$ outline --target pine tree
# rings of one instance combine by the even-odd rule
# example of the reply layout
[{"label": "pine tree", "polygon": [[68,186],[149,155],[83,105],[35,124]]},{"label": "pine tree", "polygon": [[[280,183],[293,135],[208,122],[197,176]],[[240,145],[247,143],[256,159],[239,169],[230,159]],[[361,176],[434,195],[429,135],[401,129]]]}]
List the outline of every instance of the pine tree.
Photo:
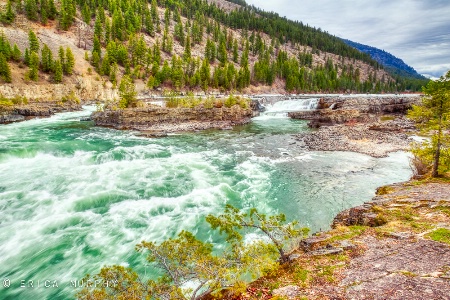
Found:
[{"label": "pine tree", "polygon": [[91,12],[89,7],[86,2],[85,2],[81,12],[82,13],[83,21],[87,24],[89,24],[91,19]]},{"label": "pine tree", "polygon": [[238,63],[238,46],[237,41],[238,40],[234,39],[233,46],[233,61],[236,63]]},{"label": "pine tree", "polygon": [[63,66],[63,72],[64,70],[64,66],[66,63],[65,53],[63,48],[64,47],[60,46],[58,52],[59,61],[60,61],[62,68]]},{"label": "pine tree", "polygon": [[22,54],[20,50],[17,45],[18,44],[14,44],[13,50],[12,53],[12,57],[14,61],[19,62],[21,58]]},{"label": "pine tree", "polygon": [[75,59],[73,54],[70,48],[68,46],[66,49],[65,57],[66,59],[65,64],[63,69],[65,74],[70,75],[73,73],[73,69],[75,65]]},{"label": "pine tree", "polygon": [[37,21],[38,19],[37,15],[38,9],[37,5],[36,0],[25,0],[25,9],[27,18],[32,21]]},{"label": "pine tree", "polygon": [[156,0],[152,0],[151,9],[151,14],[153,22],[153,24],[156,24],[156,30],[157,32],[161,32],[160,21],[159,17],[158,8]]},{"label": "pine tree", "polygon": [[9,66],[6,60],[4,55],[0,51],[0,74],[5,82],[10,83],[12,82],[11,71]]},{"label": "pine tree", "polygon": [[28,78],[31,80],[36,81],[38,80],[39,66],[39,57],[37,53],[33,51],[32,51],[30,55],[30,60]]},{"label": "pine tree", "polygon": [[41,51],[41,59],[42,71],[45,72],[49,72],[53,70],[53,55],[49,47],[45,44],[44,45]]},{"label": "pine tree", "polygon": [[206,91],[207,90],[210,83],[210,67],[209,60],[206,58],[205,58],[202,63],[202,65],[200,69],[200,77],[202,89]]},{"label": "pine tree", "polygon": [[100,17],[97,16],[95,20],[94,29],[94,39],[96,36],[100,43],[101,42],[102,32],[102,25],[103,27]]},{"label": "pine tree", "polygon": [[29,46],[30,52],[32,52],[39,53],[39,42],[37,37],[35,33],[31,30],[30,30],[28,35],[29,39],[29,43],[30,47]]},{"label": "pine tree", "polygon": [[136,93],[134,84],[132,80],[128,75],[124,75],[122,78],[119,88],[120,100],[120,108],[134,107],[135,106],[137,101],[136,97],[137,93]]},{"label": "pine tree", "polygon": [[30,62],[30,56],[28,48],[25,49],[24,57],[24,61],[25,65],[29,66]]},{"label": "pine tree", "polygon": [[2,17],[2,21],[7,24],[11,24],[14,20],[15,18],[15,14],[12,9],[12,7],[11,0],[8,0],[7,3],[6,10],[3,16]]},{"label": "pine tree", "polygon": [[60,60],[55,60],[54,63],[54,76],[53,78],[54,82],[58,83],[62,82],[63,76],[63,68]]},{"label": "pine tree", "polygon": [[191,37],[187,36],[186,41],[185,49],[183,57],[185,61],[185,62],[189,62],[191,58],[191,45],[190,38]]},{"label": "pine tree", "polygon": [[46,25],[48,21],[48,7],[47,0],[41,0],[40,3],[40,15],[41,23],[44,25]]},{"label": "pine tree", "polygon": [[58,13],[56,7],[54,3],[54,0],[47,0],[48,4],[48,18],[51,20],[55,20],[56,17]]}]

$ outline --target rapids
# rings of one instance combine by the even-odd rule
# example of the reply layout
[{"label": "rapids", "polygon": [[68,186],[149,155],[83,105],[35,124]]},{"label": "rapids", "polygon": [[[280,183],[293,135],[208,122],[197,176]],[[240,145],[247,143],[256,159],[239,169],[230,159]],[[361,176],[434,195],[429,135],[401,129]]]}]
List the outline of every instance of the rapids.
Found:
[{"label": "rapids", "polygon": [[142,240],[160,241],[174,236],[182,229],[193,231],[201,239],[221,244],[221,238],[205,224],[204,217],[208,214],[220,214],[226,202],[245,209],[254,206],[266,213],[284,212],[290,220],[298,220],[313,231],[326,230],[337,212],[370,200],[378,186],[408,179],[411,174],[406,153],[393,153],[388,158],[376,159],[365,155],[342,152],[307,152],[293,139],[292,134],[308,130],[306,122],[285,118],[286,112],[301,107],[308,109],[314,106],[314,98],[300,103],[291,100],[275,104],[249,125],[237,127],[230,131],[209,131],[179,134],[157,139],[142,138],[131,132],[96,127],[90,122],[80,122],[80,118],[88,116],[94,108],[86,107],[84,111],[59,114],[47,119],[40,119],[0,126],[0,280],[0,299],[73,299],[76,291],[72,281],[81,279],[86,273],[96,273],[104,265],[118,264],[131,266],[149,273],[141,255],[135,253],[134,246]]}]

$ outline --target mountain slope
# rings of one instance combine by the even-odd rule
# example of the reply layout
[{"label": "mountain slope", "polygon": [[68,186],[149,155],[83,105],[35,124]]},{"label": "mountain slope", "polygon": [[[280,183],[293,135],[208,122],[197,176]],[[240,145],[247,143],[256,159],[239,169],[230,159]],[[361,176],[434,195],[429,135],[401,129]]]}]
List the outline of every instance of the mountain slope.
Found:
[{"label": "mountain slope", "polygon": [[[8,44],[2,51],[8,61],[13,73],[12,84],[16,87],[21,85],[25,89],[33,82],[43,85],[56,82],[80,84],[96,82],[110,90],[105,94],[116,95],[112,90],[116,89],[124,75],[131,77],[140,93],[159,93],[163,90],[189,91],[237,91],[242,93],[281,92],[309,93],[314,92],[396,92],[405,90],[407,86],[401,77],[393,77],[368,55],[355,50],[336,37],[296,21],[292,21],[248,5],[244,1],[204,0],[153,0],[149,2],[142,0],[87,1],[83,0],[46,0],[36,4],[31,0],[20,6],[11,1],[0,0],[0,6],[7,7],[2,11],[11,12],[0,15],[3,25],[1,30]],[[37,54],[40,60],[38,78],[30,79],[31,66],[25,54],[31,54],[31,44],[27,37],[30,29],[35,32],[40,46]],[[69,74],[64,66],[64,76],[61,80],[55,76],[55,66],[64,64],[64,57],[59,54],[59,46],[71,49],[75,57],[74,71]],[[41,52],[46,44],[51,50],[51,63],[45,63]],[[21,52],[15,60],[10,53],[15,43]],[[80,97],[101,98],[105,92],[82,96],[80,90]],[[412,91],[421,86],[416,85]]]},{"label": "mountain slope", "polygon": [[358,43],[345,39],[342,40],[350,46],[364,53],[368,54],[375,60],[382,65],[393,74],[420,79],[425,79],[425,77],[419,74],[415,69],[408,65],[401,59],[383,50],[370,46]]}]

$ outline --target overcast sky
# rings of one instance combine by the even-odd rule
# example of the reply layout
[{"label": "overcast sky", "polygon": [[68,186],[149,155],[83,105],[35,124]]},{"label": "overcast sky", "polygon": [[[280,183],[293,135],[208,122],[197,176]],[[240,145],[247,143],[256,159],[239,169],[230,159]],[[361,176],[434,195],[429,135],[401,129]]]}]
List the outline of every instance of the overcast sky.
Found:
[{"label": "overcast sky", "polygon": [[273,11],[294,20],[298,20],[313,27],[319,28],[333,35],[382,49],[400,58],[406,63],[416,69],[419,73],[438,77],[450,70],[450,0],[247,0],[247,4],[252,4],[267,11]]}]

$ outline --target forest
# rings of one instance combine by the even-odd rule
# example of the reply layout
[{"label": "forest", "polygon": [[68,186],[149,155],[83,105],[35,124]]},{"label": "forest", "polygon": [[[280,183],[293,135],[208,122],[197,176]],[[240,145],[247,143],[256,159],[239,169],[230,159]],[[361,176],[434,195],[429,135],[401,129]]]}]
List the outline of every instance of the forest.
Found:
[{"label": "forest", "polygon": [[[249,86],[270,85],[282,81],[287,92],[307,93],[314,92],[354,92],[369,93],[418,91],[427,81],[397,76],[376,76],[383,67],[369,56],[347,45],[340,39],[318,29],[279,16],[275,13],[262,11],[241,1],[229,1],[239,4],[241,8],[227,12],[214,4],[203,0],[86,0],[24,0],[8,1],[5,11],[1,15],[1,20],[6,26],[13,23],[16,15],[23,14],[30,20],[45,26],[51,22],[62,31],[72,30],[81,23],[92,29],[92,34],[84,36],[85,58],[96,72],[109,80],[116,86],[122,75],[129,75],[133,80],[142,79],[150,90],[161,87],[176,90],[203,90],[218,89],[222,91],[240,91]],[[69,47],[53,54],[45,44],[41,47],[32,42],[36,33],[29,31],[29,47],[22,53],[2,35],[0,41],[0,74],[5,82],[11,82],[9,63],[25,64],[29,69],[27,76],[29,80],[38,80],[39,71],[51,74],[52,82],[62,82],[64,75],[70,76],[75,62]],[[368,64],[372,71],[364,78],[357,62]],[[201,44],[202,51],[193,54],[192,48]],[[324,56],[323,62],[315,62],[315,57]]]}]

